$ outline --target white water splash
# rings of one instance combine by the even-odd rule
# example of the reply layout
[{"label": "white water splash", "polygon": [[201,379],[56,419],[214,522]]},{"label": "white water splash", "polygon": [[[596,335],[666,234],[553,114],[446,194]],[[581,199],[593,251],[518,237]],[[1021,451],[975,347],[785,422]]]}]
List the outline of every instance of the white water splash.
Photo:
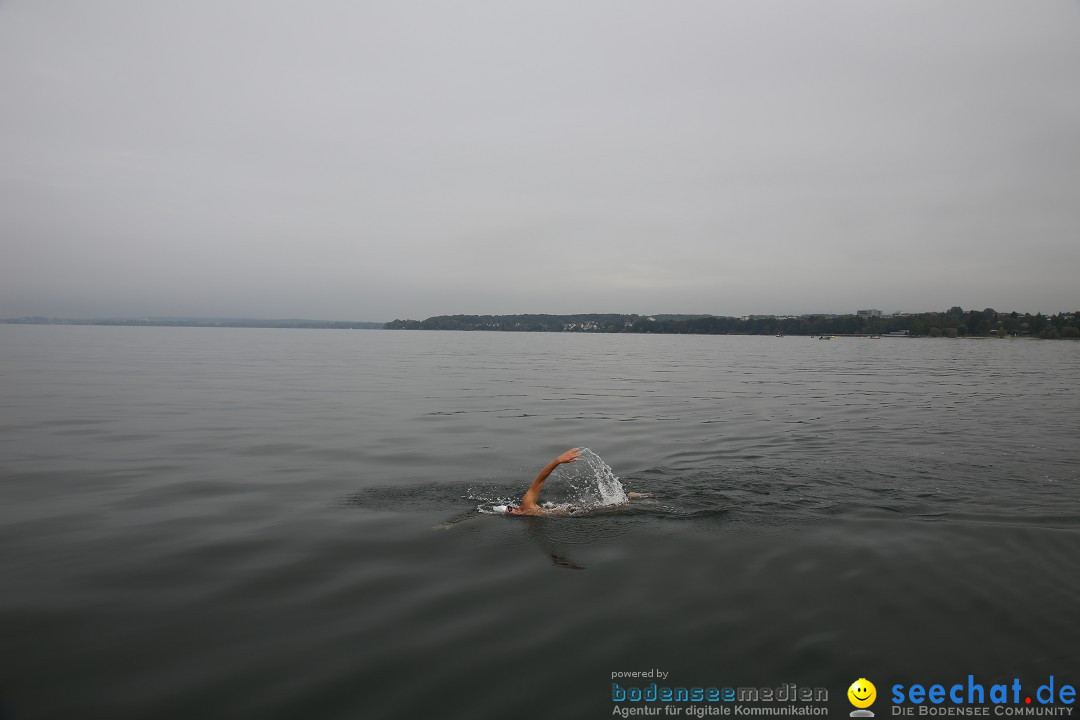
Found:
[{"label": "white water splash", "polygon": [[[580,457],[574,462],[561,465],[548,480],[541,494],[542,499],[538,504],[545,510],[554,514],[575,514],[592,509],[623,504],[629,501],[622,485],[610,466],[597,454],[587,447],[582,447]],[[483,501],[476,507],[479,513],[503,515],[507,509],[519,506],[516,500],[502,497],[492,498],[471,491],[468,499]]]},{"label": "white water splash", "polygon": [[571,502],[584,508],[593,508],[628,503],[628,498],[622,485],[610,466],[597,454],[587,447],[579,448],[581,455],[576,462],[562,465],[558,474],[558,479],[570,488]]}]

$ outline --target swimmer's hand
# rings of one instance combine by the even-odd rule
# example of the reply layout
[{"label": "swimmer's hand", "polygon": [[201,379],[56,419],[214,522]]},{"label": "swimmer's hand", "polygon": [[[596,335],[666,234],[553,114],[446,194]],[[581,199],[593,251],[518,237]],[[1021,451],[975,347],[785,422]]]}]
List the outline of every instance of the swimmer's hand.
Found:
[{"label": "swimmer's hand", "polygon": [[580,457],[581,453],[579,449],[576,448],[569,450],[556,458],[556,463],[560,464],[571,463],[575,461]]}]

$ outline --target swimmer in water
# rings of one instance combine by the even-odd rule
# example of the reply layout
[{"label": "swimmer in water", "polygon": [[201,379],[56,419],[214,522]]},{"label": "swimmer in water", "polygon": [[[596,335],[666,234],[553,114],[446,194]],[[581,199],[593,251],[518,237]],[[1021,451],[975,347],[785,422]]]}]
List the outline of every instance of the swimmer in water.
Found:
[{"label": "swimmer in water", "polygon": [[535,515],[544,513],[543,508],[539,507],[536,502],[544,483],[550,474],[561,464],[574,462],[581,456],[580,449],[574,448],[563,453],[543,468],[523,497],[519,507],[506,507],[506,513],[517,515]]},{"label": "swimmer in water", "polygon": [[[506,506],[505,513],[515,515],[537,515],[548,514],[548,511],[541,507],[536,503],[544,483],[550,474],[561,464],[574,462],[580,457],[581,453],[579,449],[575,448],[567,451],[556,458],[543,468],[523,497],[519,507]],[[631,492],[627,494],[628,498],[648,497],[648,494]]]}]

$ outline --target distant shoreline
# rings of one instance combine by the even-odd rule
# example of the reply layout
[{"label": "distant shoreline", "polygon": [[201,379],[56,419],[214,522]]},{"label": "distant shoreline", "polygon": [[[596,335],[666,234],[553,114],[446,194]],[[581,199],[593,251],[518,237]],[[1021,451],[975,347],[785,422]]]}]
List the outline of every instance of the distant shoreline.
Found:
[{"label": "distant shoreline", "polygon": [[958,306],[942,312],[884,314],[874,309],[853,314],[810,314],[795,316],[755,315],[736,317],[709,315],[680,315],[592,314],[442,315],[420,320],[396,320],[388,322],[279,319],[165,317],[119,318],[57,318],[34,316],[0,319],[0,324],[139,327],[252,328],[260,329],[441,330],[483,332],[541,332],[732,335],[766,335],[823,337],[921,337],[980,338],[1033,337],[1041,339],[1080,339],[1080,312],[1062,312],[1052,315],[996,311],[992,309],[965,311]]},{"label": "distant shoreline", "polygon": [[943,312],[885,314],[877,310],[867,310],[852,314],[811,314],[795,316],[755,315],[736,317],[705,315],[659,315],[595,314],[561,315],[528,314],[508,315],[443,315],[420,320],[395,320],[385,325],[387,329],[479,331],[738,335],[848,336],[1008,337],[1031,336],[1043,339],[1080,338],[1080,312],[1063,312],[1050,316],[1040,314],[1000,313],[992,309],[965,311],[958,306]]}]

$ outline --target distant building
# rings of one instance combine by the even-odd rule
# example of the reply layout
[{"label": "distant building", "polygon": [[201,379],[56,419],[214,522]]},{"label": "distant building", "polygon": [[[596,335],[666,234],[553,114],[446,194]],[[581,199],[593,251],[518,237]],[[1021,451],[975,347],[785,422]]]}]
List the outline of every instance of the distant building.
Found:
[{"label": "distant building", "polygon": [[857,316],[861,318],[873,318],[882,316],[882,311],[875,309],[868,309],[864,310],[857,310]]}]

